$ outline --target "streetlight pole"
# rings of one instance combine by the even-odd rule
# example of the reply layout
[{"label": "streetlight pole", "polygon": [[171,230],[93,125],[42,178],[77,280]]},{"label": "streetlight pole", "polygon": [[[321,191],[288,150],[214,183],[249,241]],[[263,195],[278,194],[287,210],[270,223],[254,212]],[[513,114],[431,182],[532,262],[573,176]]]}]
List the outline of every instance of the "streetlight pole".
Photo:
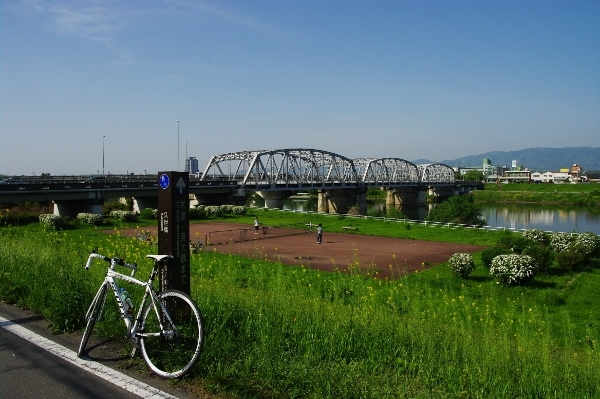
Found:
[{"label": "streetlight pole", "polygon": [[179,172],[180,168],[180,144],[179,137],[180,139],[179,130],[179,120],[176,120],[178,128],[178,151],[177,149],[178,157],[178,162],[177,169]]},{"label": "streetlight pole", "polygon": [[103,174],[104,175],[105,168],[105,164],[104,149],[104,141],[105,137],[103,134],[102,154],[102,158]]}]

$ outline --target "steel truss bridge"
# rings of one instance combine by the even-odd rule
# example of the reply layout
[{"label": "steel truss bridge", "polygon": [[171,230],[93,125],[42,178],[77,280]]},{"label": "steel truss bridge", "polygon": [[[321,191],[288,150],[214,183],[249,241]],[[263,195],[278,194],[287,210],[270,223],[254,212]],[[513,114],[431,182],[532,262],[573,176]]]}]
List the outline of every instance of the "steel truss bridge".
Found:
[{"label": "steel truss bridge", "polygon": [[228,153],[211,157],[200,180],[207,181],[221,180],[237,182],[239,188],[243,190],[294,190],[328,188],[383,187],[416,186],[439,186],[456,184],[453,169],[445,164],[435,163],[417,165],[401,158],[364,158],[350,159],[336,153],[315,149],[279,149],[273,150],[247,151]]}]

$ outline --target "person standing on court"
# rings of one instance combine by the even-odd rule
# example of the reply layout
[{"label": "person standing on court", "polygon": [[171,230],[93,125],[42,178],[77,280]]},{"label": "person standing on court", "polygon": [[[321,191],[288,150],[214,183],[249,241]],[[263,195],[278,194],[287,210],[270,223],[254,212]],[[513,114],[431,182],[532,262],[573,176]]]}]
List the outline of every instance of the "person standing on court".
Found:
[{"label": "person standing on court", "polygon": [[321,224],[318,224],[317,231],[317,244],[321,244],[322,240],[322,237],[323,229]]},{"label": "person standing on court", "polygon": [[259,223],[258,216],[257,216],[254,221],[254,225],[255,235],[258,235],[259,229]]}]

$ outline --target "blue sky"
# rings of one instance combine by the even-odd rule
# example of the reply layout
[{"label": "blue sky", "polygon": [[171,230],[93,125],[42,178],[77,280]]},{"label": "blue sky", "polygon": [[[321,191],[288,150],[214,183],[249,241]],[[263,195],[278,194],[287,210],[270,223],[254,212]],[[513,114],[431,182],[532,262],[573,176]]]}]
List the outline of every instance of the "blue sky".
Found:
[{"label": "blue sky", "polygon": [[103,135],[106,173],[140,173],[182,169],[186,154],[197,157],[202,170],[212,155],[245,150],[289,148],[316,148],[350,157],[396,157],[412,160],[423,158],[437,161],[493,151],[507,151],[535,147],[600,146],[600,1],[196,1],[85,1],[5,0],[0,5],[0,174],[88,174],[102,172]]}]

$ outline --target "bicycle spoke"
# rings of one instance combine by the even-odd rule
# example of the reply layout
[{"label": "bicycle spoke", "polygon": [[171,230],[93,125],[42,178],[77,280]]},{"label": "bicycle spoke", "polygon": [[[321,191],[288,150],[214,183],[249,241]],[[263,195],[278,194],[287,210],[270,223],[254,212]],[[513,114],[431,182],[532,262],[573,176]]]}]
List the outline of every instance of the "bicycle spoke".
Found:
[{"label": "bicycle spoke", "polygon": [[[175,378],[187,373],[197,360],[201,350],[203,338],[202,317],[195,303],[186,294],[176,291],[167,291],[159,295],[159,300],[165,308],[158,307],[158,316],[153,305],[149,304],[144,313],[139,337],[143,356],[151,369],[159,375],[169,378]],[[168,311],[169,317],[164,314],[164,310]],[[170,324],[169,319],[173,321],[174,325]],[[162,321],[163,328],[162,332],[160,325]]]}]

